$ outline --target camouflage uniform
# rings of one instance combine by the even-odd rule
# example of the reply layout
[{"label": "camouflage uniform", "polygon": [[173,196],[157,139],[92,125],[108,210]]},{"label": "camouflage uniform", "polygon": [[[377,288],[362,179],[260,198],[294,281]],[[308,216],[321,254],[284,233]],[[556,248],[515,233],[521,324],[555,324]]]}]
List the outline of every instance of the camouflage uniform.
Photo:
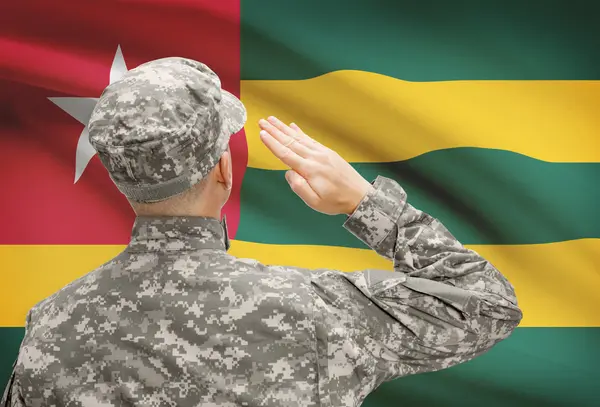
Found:
[{"label": "camouflage uniform", "polygon": [[[229,243],[224,222],[206,217],[137,217],[130,244],[120,255],[36,305],[28,314],[25,337],[4,399],[9,406],[332,406],[357,406],[382,382],[403,376],[447,368],[482,354],[513,331],[522,317],[511,284],[485,259],[460,244],[439,221],[409,205],[404,190],[393,180],[378,176],[373,188],[343,226],[381,255],[393,261],[394,272],[373,269],[353,272],[264,265],[255,260],[238,258],[227,254]],[[171,58],[147,63],[129,72],[123,80],[106,88],[90,122],[90,138],[120,191],[134,200],[157,201],[182,191],[202,178],[216,164],[230,134],[240,129],[246,116],[242,104],[231,98],[223,105],[218,79],[207,67],[193,61]]]}]

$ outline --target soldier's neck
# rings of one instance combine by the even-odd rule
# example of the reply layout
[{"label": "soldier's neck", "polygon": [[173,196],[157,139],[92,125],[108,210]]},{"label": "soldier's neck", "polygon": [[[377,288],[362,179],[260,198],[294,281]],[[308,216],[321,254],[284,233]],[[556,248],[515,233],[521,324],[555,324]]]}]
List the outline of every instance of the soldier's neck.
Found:
[{"label": "soldier's neck", "polygon": [[136,215],[139,216],[162,217],[208,217],[220,220],[221,218],[221,208],[214,205],[207,205],[198,204],[188,207],[153,207],[135,208]]}]

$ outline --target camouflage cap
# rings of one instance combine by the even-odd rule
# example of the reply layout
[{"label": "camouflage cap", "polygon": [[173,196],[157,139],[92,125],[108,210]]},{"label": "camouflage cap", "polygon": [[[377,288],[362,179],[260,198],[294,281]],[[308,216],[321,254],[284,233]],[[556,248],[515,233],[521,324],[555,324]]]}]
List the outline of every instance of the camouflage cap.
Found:
[{"label": "camouflage cap", "polygon": [[231,135],[242,129],[246,120],[246,111],[241,101],[231,94],[223,90],[218,76],[204,64],[190,59],[171,57],[147,62],[129,71],[119,80],[111,84],[105,89],[93,111],[88,126],[90,142],[97,151],[100,159],[118,188],[126,197],[137,202],[156,202],[167,199],[183,192],[201,180],[215,167],[221,155],[226,149]]}]

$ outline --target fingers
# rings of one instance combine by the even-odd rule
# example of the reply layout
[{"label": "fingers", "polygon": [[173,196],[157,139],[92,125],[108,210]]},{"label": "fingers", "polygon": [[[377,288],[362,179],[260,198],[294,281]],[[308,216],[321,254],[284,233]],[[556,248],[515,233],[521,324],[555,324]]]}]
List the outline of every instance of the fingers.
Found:
[{"label": "fingers", "polygon": [[286,135],[294,137],[298,137],[298,135],[296,131],[292,129],[287,125],[277,118],[273,116],[269,116],[267,120],[271,124]]},{"label": "fingers", "polygon": [[291,123],[290,125],[290,129],[291,128],[297,132],[303,135],[306,135],[299,126],[298,127],[295,123]]},{"label": "fingers", "polygon": [[[259,120],[259,126],[265,131],[266,131],[279,142],[293,151],[300,156],[305,158],[310,155],[310,149],[299,142],[300,135],[285,125],[276,126],[272,123],[263,119]],[[283,126],[287,127],[282,130]]]},{"label": "fingers", "polygon": [[304,145],[310,149],[314,149],[315,147],[319,145],[318,143],[303,132],[298,126],[293,123],[289,126],[288,126],[280,120],[273,116],[268,117],[268,122],[270,123],[283,133],[289,136],[295,137]]},{"label": "fingers", "polygon": [[305,159],[300,156],[290,149],[282,144],[268,132],[263,130],[259,133],[261,139],[267,148],[279,159],[285,164],[299,173],[304,173]]},{"label": "fingers", "polygon": [[292,170],[286,172],[285,177],[291,188],[305,203],[311,207],[313,207],[317,205],[320,199],[318,195],[311,187],[307,181],[300,175],[296,172]]},{"label": "fingers", "polygon": [[318,150],[324,148],[324,146],[304,133],[302,129],[297,125],[295,123],[291,123],[289,127],[294,130],[299,134],[301,135],[301,139],[303,139],[305,145],[312,149]]}]

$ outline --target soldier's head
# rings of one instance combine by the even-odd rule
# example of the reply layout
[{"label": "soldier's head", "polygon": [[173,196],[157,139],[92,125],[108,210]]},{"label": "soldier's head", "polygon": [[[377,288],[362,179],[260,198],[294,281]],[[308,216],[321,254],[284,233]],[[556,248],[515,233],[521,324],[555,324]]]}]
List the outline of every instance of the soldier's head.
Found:
[{"label": "soldier's head", "polygon": [[246,120],[246,112],[243,105],[236,97],[222,89],[218,76],[204,64],[193,60],[172,57],[151,61],[127,72],[120,80],[113,83],[105,89],[92,113],[88,126],[91,143],[97,151],[100,159],[118,188],[127,198],[138,215],[192,215],[198,207],[220,210],[229,197],[232,183],[231,159],[228,144],[231,135],[241,130]]}]

